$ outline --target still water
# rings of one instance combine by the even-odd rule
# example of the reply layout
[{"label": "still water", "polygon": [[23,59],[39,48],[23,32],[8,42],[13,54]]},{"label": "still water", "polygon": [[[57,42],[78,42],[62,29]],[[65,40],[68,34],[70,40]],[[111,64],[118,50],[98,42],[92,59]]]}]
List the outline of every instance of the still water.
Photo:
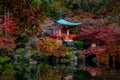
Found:
[{"label": "still water", "polygon": [[14,80],[120,80],[119,73],[119,71],[113,70],[115,69],[111,70],[103,66],[102,67],[92,66],[87,63],[86,64],[82,61],[83,62],[77,62],[75,57],[72,61],[68,62],[63,59],[62,62],[64,63],[59,63],[53,62],[52,64],[50,60],[50,63],[46,63],[46,62],[44,63],[34,64],[34,62],[30,64],[16,64],[15,67]]},{"label": "still water", "polygon": [[6,75],[0,78],[0,80],[120,80],[120,71],[115,69],[109,68],[104,65],[97,67],[95,62],[89,60],[87,61],[83,60],[85,59],[81,60],[78,60],[76,56],[74,56],[70,59],[63,58],[57,59],[53,58],[55,57],[50,57],[47,59],[46,57],[42,60],[35,62],[37,61],[21,62],[15,62],[14,66],[14,70],[10,72],[12,73],[8,75]]}]

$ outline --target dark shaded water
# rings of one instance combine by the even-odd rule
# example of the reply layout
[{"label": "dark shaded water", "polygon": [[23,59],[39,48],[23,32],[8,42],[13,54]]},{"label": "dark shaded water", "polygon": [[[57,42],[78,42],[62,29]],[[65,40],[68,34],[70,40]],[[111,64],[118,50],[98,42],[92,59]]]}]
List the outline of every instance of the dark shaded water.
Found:
[{"label": "dark shaded water", "polygon": [[[109,70],[105,67],[97,67],[95,63],[89,60],[89,61],[85,66],[83,62],[77,63],[76,64],[74,60],[72,61],[71,61],[67,63],[57,63],[53,61],[52,63],[50,60],[50,63],[43,63],[32,65],[28,64],[30,65],[22,64],[17,64],[15,65],[15,69],[14,80],[120,80],[119,73],[119,71],[111,70],[111,71]],[[92,65],[89,65],[90,64]]]},{"label": "dark shaded water", "polygon": [[96,57],[94,56],[95,55],[91,56],[91,58],[87,58],[85,62],[82,60],[79,61],[75,56],[72,56],[71,60],[67,59],[65,58],[67,57],[59,57],[58,59],[55,57],[49,56],[49,58],[48,59],[44,58],[45,59],[40,60],[40,62],[36,64],[36,62],[32,61],[28,63],[25,62],[27,61],[15,63],[14,66],[14,70],[9,76],[5,76],[2,78],[0,78],[0,80],[120,80],[119,73],[120,75],[120,71],[115,69],[108,68],[105,66],[104,65],[100,67],[97,67],[96,63],[93,61],[92,61],[92,57]]}]

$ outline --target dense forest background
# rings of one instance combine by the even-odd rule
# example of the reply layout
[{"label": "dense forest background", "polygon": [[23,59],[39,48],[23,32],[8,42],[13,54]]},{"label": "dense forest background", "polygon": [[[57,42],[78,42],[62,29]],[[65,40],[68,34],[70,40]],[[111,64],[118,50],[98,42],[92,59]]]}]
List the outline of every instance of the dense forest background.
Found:
[{"label": "dense forest background", "polygon": [[[78,37],[74,40],[79,41],[83,41],[88,47],[89,48],[91,44],[92,43],[96,43],[97,46],[104,46],[106,47],[106,51],[101,55],[101,60],[104,64],[108,65],[107,61],[105,64],[105,60],[107,60],[109,55],[113,57],[117,55],[119,60],[120,58],[120,0],[0,0],[0,64],[0,75],[8,74],[13,67],[13,64],[15,57],[16,54],[20,61],[24,57],[31,60],[31,55],[36,54],[40,55],[45,56],[47,55],[46,60],[49,55],[54,55],[58,57],[65,53],[72,51],[72,49],[67,47],[63,45],[60,45],[55,42],[54,41],[47,38],[42,38],[42,33],[45,32],[41,29],[43,24],[47,24],[55,21],[59,19],[61,15],[66,20],[74,22],[82,22],[85,24],[80,25],[79,28],[71,30],[72,33],[78,34]],[[36,36],[38,40],[35,43]],[[115,62],[113,59],[113,64],[114,66]],[[31,53],[28,56],[27,53]],[[55,29],[54,25],[53,26]]]},{"label": "dense forest background", "polygon": [[[0,5],[1,27],[0,29],[2,30],[0,33],[2,37],[3,38],[9,35],[9,37],[16,37],[8,40],[11,40],[11,45],[14,39],[16,44],[21,44],[22,42],[22,41],[17,39],[21,38],[19,37],[24,37],[25,39],[23,43],[27,42],[31,36],[38,34],[40,35],[42,32],[41,28],[40,27],[40,23],[41,25],[44,21],[49,22],[49,20],[55,21],[55,20],[59,19],[60,13],[61,11],[62,13],[63,18],[67,19],[71,21],[82,21],[88,24],[88,25],[96,28],[96,27],[111,26],[117,31],[115,32],[119,32],[120,18],[120,1],[118,0],[78,0],[11,0],[3,0],[5,1],[0,1]],[[6,26],[5,30],[1,28],[4,26]],[[5,24],[8,22],[9,22],[9,24]],[[99,21],[103,21],[104,22],[99,22]],[[107,18],[107,22],[106,20]],[[108,27],[110,28],[112,27]],[[110,24],[112,25],[109,25]],[[2,43],[2,40],[1,41]],[[4,48],[4,45],[3,46]]]}]

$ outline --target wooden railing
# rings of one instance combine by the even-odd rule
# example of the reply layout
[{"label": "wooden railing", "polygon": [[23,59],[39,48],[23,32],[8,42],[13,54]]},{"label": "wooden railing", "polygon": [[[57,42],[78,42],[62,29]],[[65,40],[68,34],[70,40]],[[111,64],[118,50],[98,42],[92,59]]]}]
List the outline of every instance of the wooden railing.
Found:
[{"label": "wooden railing", "polygon": [[68,36],[65,34],[58,35],[56,34],[52,34],[48,37],[54,38],[58,39],[56,38],[64,39],[68,39],[66,38],[72,39],[72,40],[78,36],[78,34],[71,34]]}]

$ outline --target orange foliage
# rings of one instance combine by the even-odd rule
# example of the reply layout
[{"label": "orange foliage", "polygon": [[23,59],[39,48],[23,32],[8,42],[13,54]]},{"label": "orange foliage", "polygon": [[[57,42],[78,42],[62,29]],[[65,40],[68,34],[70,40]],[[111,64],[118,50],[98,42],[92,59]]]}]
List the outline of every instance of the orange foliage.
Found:
[{"label": "orange foliage", "polygon": [[10,37],[9,38],[7,37],[3,37],[1,38],[0,39],[0,48],[12,48],[14,45],[14,38]]},{"label": "orange foliage", "polygon": [[36,41],[36,45],[39,50],[44,54],[47,55],[52,55],[50,54],[57,56],[58,56],[65,53],[66,51],[67,50],[65,46],[64,46],[58,42],[48,38],[43,38],[43,39]]}]

